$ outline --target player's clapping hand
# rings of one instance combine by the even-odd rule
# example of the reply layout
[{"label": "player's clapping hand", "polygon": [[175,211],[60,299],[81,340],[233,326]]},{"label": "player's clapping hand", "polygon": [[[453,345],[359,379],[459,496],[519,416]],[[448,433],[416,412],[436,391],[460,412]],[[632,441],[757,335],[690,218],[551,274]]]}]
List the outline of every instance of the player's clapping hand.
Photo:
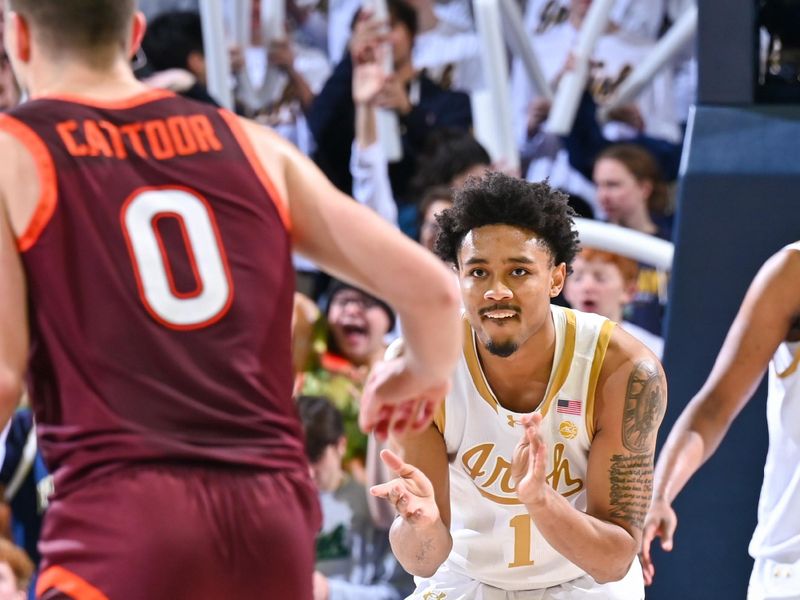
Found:
[{"label": "player's clapping hand", "polygon": [[655,571],[650,550],[652,543],[656,537],[660,537],[662,550],[671,551],[673,546],[673,537],[677,524],[677,517],[670,504],[664,499],[654,498],[645,521],[642,537],[642,546],[640,555],[643,573],[646,585],[651,585],[654,578]]},{"label": "player's clapping hand", "polygon": [[517,494],[520,501],[528,507],[537,505],[545,501],[548,495],[552,490],[546,480],[546,446],[540,434],[539,429],[542,419],[542,414],[537,413],[530,415],[522,416],[522,424],[525,428],[522,438],[515,449],[512,460],[511,473],[516,485]]},{"label": "player's clapping hand", "polygon": [[390,450],[382,450],[381,458],[387,467],[398,477],[388,482],[374,486],[370,489],[370,493],[374,496],[387,499],[394,507],[398,514],[407,521],[410,526],[424,528],[439,522],[440,514],[435,499],[434,490],[430,481],[419,469],[405,462],[398,456]]},{"label": "player's clapping hand", "polygon": [[447,380],[433,382],[425,376],[424,369],[413,369],[404,355],[393,359],[377,363],[373,368],[365,385],[360,404],[359,425],[364,432],[374,432],[379,439],[386,439],[389,434],[401,437],[422,432],[430,425],[436,410],[450,388]]}]

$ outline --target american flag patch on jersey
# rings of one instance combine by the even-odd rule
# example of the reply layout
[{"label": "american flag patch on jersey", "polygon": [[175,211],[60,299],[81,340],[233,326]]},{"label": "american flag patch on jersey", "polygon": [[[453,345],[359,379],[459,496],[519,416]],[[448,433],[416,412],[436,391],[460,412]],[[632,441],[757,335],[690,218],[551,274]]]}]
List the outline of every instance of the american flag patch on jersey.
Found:
[{"label": "american flag patch on jersey", "polygon": [[573,400],[559,399],[557,402],[557,412],[563,414],[580,415],[581,411],[581,400]]}]

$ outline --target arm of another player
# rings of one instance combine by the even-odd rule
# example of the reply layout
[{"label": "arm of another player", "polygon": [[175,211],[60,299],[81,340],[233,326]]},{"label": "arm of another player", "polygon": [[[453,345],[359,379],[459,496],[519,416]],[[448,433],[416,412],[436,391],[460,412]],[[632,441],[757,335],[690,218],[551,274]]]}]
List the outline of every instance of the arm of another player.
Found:
[{"label": "arm of another player", "polygon": [[[440,402],[446,391],[447,383],[460,349],[459,294],[452,276],[441,261],[388,224],[377,215],[338,191],[309,159],[275,133],[251,123],[244,122],[261,158],[283,198],[288,198],[296,248],[333,275],[352,282],[372,294],[384,299],[396,309],[402,321],[407,350],[404,356],[373,372],[362,400],[360,425],[366,430],[373,430],[379,423],[395,425],[394,407],[399,404],[416,403],[411,419],[403,420],[407,426],[427,425],[432,417],[431,397]],[[424,414],[424,419],[414,420],[416,414]]]},{"label": "arm of another player", "polygon": [[450,519],[449,475],[447,455],[443,435],[432,425],[422,433],[394,440],[400,445],[402,458],[390,450],[384,450],[381,454],[382,459],[389,469],[397,475],[396,479],[371,487],[371,495],[387,499],[395,508],[398,514],[390,530],[390,540],[393,552],[404,569],[413,575],[424,577],[431,577],[448,556],[452,547],[452,538],[449,531]]},{"label": "arm of another player", "polygon": [[650,555],[650,544],[656,536],[661,536],[664,550],[672,550],[672,538],[677,522],[671,504],[690,478],[715,451],[735,418],[752,396],[764,374],[771,358],[800,314],[800,297],[796,291],[800,276],[800,251],[784,249],[769,259],[761,268],[748,289],[741,307],[730,329],[707,381],[686,407],[671,430],[656,466],[653,502],[647,518],[643,540],[642,554],[645,577],[648,583],[652,580],[654,571]]},{"label": "arm of another player", "polygon": [[[27,363],[29,341],[26,285],[24,273],[4,198],[0,198],[0,291],[0,369],[0,427],[4,427],[12,416],[22,394],[23,385],[22,381]],[[9,188],[5,185],[9,180],[0,173],[0,192],[4,197]]]},{"label": "arm of another player", "polygon": [[666,382],[659,362],[643,345],[618,328],[613,334],[598,382],[595,404],[597,430],[591,445],[586,479],[587,509],[585,513],[576,509],[547,483],[545,468],[548,449],[544,445],[538,431],[541,415],[525,416],[526,434],[515,452],[512,470],[517,484],[517,492],[544,537],[555,550],[585,571],[599,583],[619,580],[625,576],[640,547],[641,532],[652,489],[653,458],[657,430],[666,407]]}]

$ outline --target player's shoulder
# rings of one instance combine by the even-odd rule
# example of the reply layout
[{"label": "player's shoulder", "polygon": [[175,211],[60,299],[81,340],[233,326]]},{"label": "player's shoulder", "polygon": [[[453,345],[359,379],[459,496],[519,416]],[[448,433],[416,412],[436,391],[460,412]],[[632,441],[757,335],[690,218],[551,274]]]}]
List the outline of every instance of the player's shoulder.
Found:
[{"label": "player's shoulder", "polygon": [[759,270],[750,286],[748,296],[751,302],[759,302],[765,305],[777,305],[794,306],[800,303],[800,295],[797,294],[798,282],[800,282],[800,242],[795,242],[783,247],[766,260]]},{"label": "player's shoulder", "polygon": [[6,191],[14,186],[18,181],[20,173],[29,173],[37,171],[37,166],[42,162],[47,163],[51,161],[49,153],[43,141],[31,129],[11,115],[7,114],[0,114],[0,154],[3,158],[0,162],[0,185]]},{"label": "player's shoulder", "polygon": [[646,344],[619,326],[615,326],[611,334],[599,379],[611,382],[615,380],[622,385],[636,377],[655,378],[664,379],[663,368],[659,359]]},{"label": "player's shoulder", "polygon": [[800,271],[800,241],[796,241],[781,248],[773,257],[780,265],[783,268],[790,271],[796,272]]}]

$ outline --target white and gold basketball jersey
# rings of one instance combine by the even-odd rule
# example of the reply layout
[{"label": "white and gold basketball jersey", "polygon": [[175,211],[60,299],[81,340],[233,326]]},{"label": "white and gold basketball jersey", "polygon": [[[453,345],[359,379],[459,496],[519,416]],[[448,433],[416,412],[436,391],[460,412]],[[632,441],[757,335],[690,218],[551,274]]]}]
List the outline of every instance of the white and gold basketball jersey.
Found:
[{"label": "white and gold basketball jersey", "polygon": [[[520,422],[522,414],[507,410],[499,404],[485,378],[478,359],[475,334],[466,321],[464,351],[454,376],[453,387],[435,421],[445,440],[450,462],[450,473],[453,549],[445,564],[450,569],[492,586],[507,590],[527,590],[551,587],[584,576],[585,572],[556,552],[541,535],[525,507],[517,498],[510,470],[513,451],[524,432]],[[553,306],[551,310],[556,330],[555,356],[547,391],[537,411],[543,415],[541,434],[548,449],[547,482],[580,511],[586,508],[586,476],[589,449],[593,435],[594,392],[614,325],[603,317]]]},{"label": "white and gold basketball jersey", "polygon": [[[749,546],[749,553],[755,558],[769,559],[784,563],[790,563],[800,560],[800,474],[797,467],[800,462],[800,342],[782,342],[778,348],[769,365],[769,382],[767,404],[767,420],[769,432],[769,449],[764,470],[764,478],[759,501],[758,523]],[[800,252],[800,242],[787,247]]]}]

